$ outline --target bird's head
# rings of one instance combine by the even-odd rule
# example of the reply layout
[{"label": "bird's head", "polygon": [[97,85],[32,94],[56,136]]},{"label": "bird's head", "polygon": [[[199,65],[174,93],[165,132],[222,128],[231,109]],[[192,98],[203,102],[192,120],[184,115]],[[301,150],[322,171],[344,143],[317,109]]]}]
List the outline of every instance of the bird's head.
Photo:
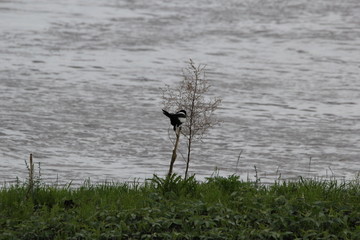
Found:
[{"label": "bird's head", "polygon": [[185,110],[180,110],[179,113],[184,113],[186,117],[187,114]]}]

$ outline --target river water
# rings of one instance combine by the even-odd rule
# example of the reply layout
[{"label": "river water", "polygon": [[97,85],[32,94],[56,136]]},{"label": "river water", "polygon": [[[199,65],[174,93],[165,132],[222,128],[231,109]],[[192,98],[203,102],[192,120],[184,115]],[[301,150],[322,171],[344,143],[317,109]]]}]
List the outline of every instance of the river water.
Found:
[{"label": "river water", "polygon": [[[40,162],[41,176],[45,182],[68,182],[79,183],[89,178],[93,181],[126,181],[151,177],[153,173],[164,175],[167,171],[172,149],[169,139],[169,122],[161,112],[162,105],[160,88],[167,84],[174,87],[182,78],[182,71],[190,58],[207,66],[207,77],[213,85],[208,95],[220,97],[224,100],[216,116],[222,120],[222,124],[211,129],[202,142],[194,145],[190,171],[202,179],[216,172],[221,175],[239,174],[243,179],[253,179],[256,172],[263,182],[298,177],[339,177],[349,179],[356,177],[360,169],[360,2],[356,0],[231,0],[227,1],[205,0],[153,0],[54,0],[0,0],[0,182],[12,182],[18,177],[23,180],[28,175],[24,161],[33,153],[36,169]],[[175,173],[184,174],[184,161],[179,154],[175,167]],[[185,154],[185,141],[180,141],[180,152]]]}]

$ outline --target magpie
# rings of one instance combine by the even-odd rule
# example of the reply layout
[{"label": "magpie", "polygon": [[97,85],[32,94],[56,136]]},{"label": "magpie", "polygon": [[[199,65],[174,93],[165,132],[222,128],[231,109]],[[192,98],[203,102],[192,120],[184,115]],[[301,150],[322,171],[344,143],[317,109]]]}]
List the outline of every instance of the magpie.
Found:
[{"label": "magpie", "polygon": [[181,110],[175,113],[170,113],[165,110],[162,109],[164,115],[170,118],[171,125],[173,125],[173,128],[175,132],[177,127],[181,127],[182,123],[184,123],[186,120],[186,112],[185,110]]}]

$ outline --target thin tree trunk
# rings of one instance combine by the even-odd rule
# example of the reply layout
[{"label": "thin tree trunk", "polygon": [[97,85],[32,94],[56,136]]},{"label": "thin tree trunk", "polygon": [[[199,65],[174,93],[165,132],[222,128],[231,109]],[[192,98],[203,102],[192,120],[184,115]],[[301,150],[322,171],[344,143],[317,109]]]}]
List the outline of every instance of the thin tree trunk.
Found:
[{"label": "thin tree trunk", "polygon": [[32,194],[33,194],[34,182],[34,169],[33,158],[32,154],[30,154],[29,163],[29,165],[27,165],[28,170],[29,174],[27,194],[26,196],[29,197],[30,192]]},{"label": "thin tree trunk", "polygon": [[191,149],[192,138],[193,132],[192,132],[194,125],[195,106],[195,102],[197,94],[197,90],[199,77],[199,69],[196,68],[193,64],[192,60],[189,61],[191,61],[191,65],[194,71],[195,77],[195,81],[194,88],[191,100],[190,119],[189,130],[188,149],[185,174],[185,179],[187,179],[189,165],[190,161]]},{"label": "thin tree trunk", "polygon": [[189,136],[188,145],[188,150],[187,159],[186,166],[185,175],[185,179],[187,179],[188,172],[190,160],[191,150],[191,144],[192,142],[191,135]]},{"label": "thin tree trunk", "polygon": [[177,149],[180,136],[180,128],[178,128],[180,127],[176,128],[176,140],[173,151],[171,160],[168,174],[168,179],[172,174],[173,170],[173,166],[175,162],[177,155]]},{"label": "thin tree trunk", "polygon": [[29,174],[29,185],[31,189],[33,187],[34,179],[33,180],[34,176],[33,178],[34,174],[34,169],[33,158],[32,154],[30,154],[29,163],[30,161],[29,166],[29,170],[28,168]]}]

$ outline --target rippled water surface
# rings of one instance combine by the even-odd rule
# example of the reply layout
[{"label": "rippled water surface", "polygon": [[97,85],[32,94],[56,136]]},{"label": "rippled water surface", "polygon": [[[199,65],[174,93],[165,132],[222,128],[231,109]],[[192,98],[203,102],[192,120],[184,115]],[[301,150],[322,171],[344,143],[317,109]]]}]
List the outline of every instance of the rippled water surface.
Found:
[{"label": "rippled water surface", "polygon": [[[25,159],[33,152],[35,161],[41,163],[41,175],[46,181],[81,182],[87,178],[97,181],[111,180],[120,181],[149,177],[154,173],[165,174],[168,167],[172,146],[168,137],[169,122],[161,113],[161,88],[166,84],[174,86],[182,79],[181,71],[190,57],[197,63],[207,64],[207,76],[213,86],[210,95],[222,97],[223,103],[217,114],[223,123],[209,132],[203,143],[195,145],[191,170],[201,178],[211,175],[216,167],[224,175],[236,173],[245,178],[254,176],[254,165],[263,181],[300,176],[336,176],[354,178],[360,169],[360,2],[356,0],[289,0],[232,0],[226,1],[204,0],[195,1],[95,0],[52,1],[38,0],[1,1],[0,5],[0,178],[2,182],[26,177]],[[184,162],[180,157],[175,167],[176,172],[183,174]],[[185,153],[185,142],[181,142],[181,151]]]}]

